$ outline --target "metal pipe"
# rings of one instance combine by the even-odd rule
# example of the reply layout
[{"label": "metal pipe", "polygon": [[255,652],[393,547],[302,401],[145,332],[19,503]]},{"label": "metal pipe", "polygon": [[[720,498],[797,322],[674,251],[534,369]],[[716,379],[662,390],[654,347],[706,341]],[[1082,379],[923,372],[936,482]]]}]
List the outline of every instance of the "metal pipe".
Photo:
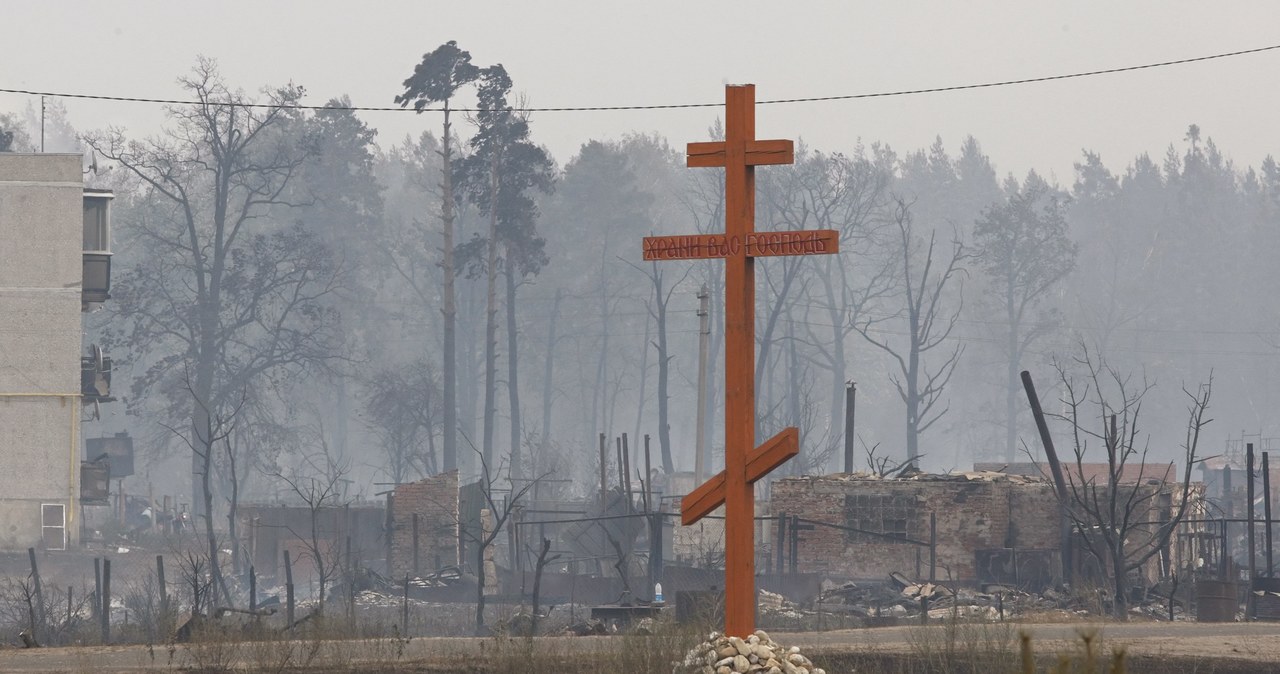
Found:
[{"label": "metal pipe", "polygon": [[[72,396],[70,406],[70,437],[68,471],[68,498],[70,507],[64,515],[64,548],[71,542],[79,543],[78,527],[76,520],[78,491],[77,487],[78,483],[76,476],[78,444],[79,414],[77,404],[79,396]],[[70,532],[76,532],[74,539]]]},{"label": "metal pipe", "polygon": [[706,472],[706,402],[708,385],[707,376],[708,342],[710,333],[709,312],[709,293],[705,284],[698,293],[699,305],[698,316],[700,317],[699,340],[699,353],[697,385],[696,435],[695,442],[695,484],[702,485]]},{"label": "metal pipe", "polygon": [[844,472],[848,474],[853,472],[855,442],[855,428],[856,382],[850,381],[846,389],[846,394],[844,452]]}]

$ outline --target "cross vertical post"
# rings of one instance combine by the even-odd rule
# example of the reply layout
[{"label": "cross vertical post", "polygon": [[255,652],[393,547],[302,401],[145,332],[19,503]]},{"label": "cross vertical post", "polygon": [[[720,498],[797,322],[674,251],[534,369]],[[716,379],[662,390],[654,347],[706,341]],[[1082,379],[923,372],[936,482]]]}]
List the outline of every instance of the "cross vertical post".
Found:
[{"label": "cross vertical post", "polygon": [[[726,362],[734,365],[726,368],[725,411],[725,562],[726,568],[725,633],[743,636],[753,631],[756,598],[754,590],[754,490],[746,480],[746,452],[755,447],[754,371],[755,297],[754,259],[743,254],[730,256],[726,261],[725,284],[730,290],[725,297],[725,338]],[[755,137],[754,87],[730,87],[726,89],[725,162],[726,236],[745,238],[754,226],[754,168],[746,162],[746,141]]]},{"label": "cross vertical post", "polygon": [[645,237],[643,255],[646,261],[721,258],[726,260],[725,285],[725,469],[685,496],[682,502],[682,525],[691,525],[721,505],[725,506],[725,633],[745,637],[753,631],[755,612],[754,483],[799,452],[799,434],[797,428],[786,428],[757,448],[755,444],[754,352],[755,304],[754,257],[762,256],[838,253],[839,235],[833,230],[754,232],[754,166],[794,163],[794,148],[791,140],[755,140],[755,85],[727,85],[724,141],[689,143],[687,163],[689,167],[725,167],[725,234]]}]

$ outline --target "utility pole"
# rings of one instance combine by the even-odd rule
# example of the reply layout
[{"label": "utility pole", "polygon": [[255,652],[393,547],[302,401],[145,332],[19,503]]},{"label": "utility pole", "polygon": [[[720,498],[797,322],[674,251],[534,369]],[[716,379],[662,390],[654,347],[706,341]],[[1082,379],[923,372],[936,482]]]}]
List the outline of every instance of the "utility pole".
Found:
[{"label": "utility pole", "polygon": [[706,476],[706,420],[708,352],[710,329],[709,304],[709,293],[707,287],[703,284],[697,296],[700,302],[697,314],[700,318],[698,374],[697,383],[696,439],[695,448],[695,484],[702,484]]},{"label": "utility pole", "polygon": [[847,386],[846,391],[844,454],[844,473],[848,474],[854,472],[853,466],[854,462],[855,426],[856,382],[850,381]]}]

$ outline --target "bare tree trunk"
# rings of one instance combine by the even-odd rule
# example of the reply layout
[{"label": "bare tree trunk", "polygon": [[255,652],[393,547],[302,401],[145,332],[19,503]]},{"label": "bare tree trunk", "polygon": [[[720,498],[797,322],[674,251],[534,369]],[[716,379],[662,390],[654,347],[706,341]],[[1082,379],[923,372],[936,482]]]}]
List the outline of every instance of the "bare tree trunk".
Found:
[{"label": "bare tree trunk", "polygon": [[[795,322],[791,320],[791,307],[787,307],[788,318],[785,329],[787,340],[787,389],[788,425],[794,426],[801,429],[800,445],[801,451],[800,460],[791,462],[794,469],[802,471],[807,467],[806,463],[810,457],[806,455],[804,439],[807,424],[802,423],[802,409],[801,396],[802,376],[794,331]],[[833,417],[840,416],[836,412]]]},{"label": "bare tree trunk", "polygon": [[542,418],[540,446],[543,451],[549,446],[550,438],[551,416],[554,392],[553,381],[553,372],[555,348],[557,340],[557,331],[558,315],[563,293],[562,289],[557,288],[550,317],[544,365],[544,372],[542,404]]},{"label": "bare tree trunk", "polygon": [[[200,446],[200,434],[212,432],[211,408],[215,366],[212,356],[214,351],[212,335],[216,325],[216,315],[211,321],[206,314],[212,313],[207,307],[202,310],[202,338],[200,342],[201,352],[196,363],[196,377],[193,394],[192,431],[196,446]],[[210,482],[207,475],[209,468],[207,457],[192,449],[192,517],[211,516],[205,506],[211,499],[208,494]],[[207,436],[203,444],[207,445],[212,441]],[[207,340],[203,335],[211,335]]]},{"label": "bare tree trunk", "polygon": [[333,440],[335,451],[339,456],[347,454],[349,443],[349,419],[351,415],[350,405],[351,399],[347,387],[348,377],[339,375],[336,379],[334,390],[335,394],[335,418],[333,428]]},{"label": "bare tree trunk", "polygon": [[650,343],[650,334],[653,318],[652,313],[648,312],[645,318],[645,330],[643,338],[639,371],[639,384],[637,398],[635,427],[633,437],[641,437],[641,432],[643,421],[643,416],[646,405],[647,373],[648,363],[648,350]]},{"label": "bare tree trunk", "polygon": [[442,258],[443,294],[441,311],[443,320],[443,387],[442,451],[443,471],[448,472],[457,469],[456,420],[457,409],[456,390],[456,317],[457,313],[455,279],[454,246],[454,200],[452,180],[452,152],[449,102],[446,98],[443,105],[442,168]]},{"label": "bare tree trunk", "polygon": [[522,427],[519,398],[518,373],[518,359],[516,313],[516,301],[517,285],[515,281],[516,268],[511,251],[508,249],[506,264],[506,316],[508,339],[507,361],[508,365],[508,388],[510,411],[510,432],[511,444],[510,459],[510,475],[523,475],[521,457],[521,439]]},{"label": "bare tree trunk", "polygon": [[[535,575],[531,598],[531,623],[530,636],[536,636],[539,615],[540,587],[544,569],[549,561],[548,556],[552,541],[543,537],[535,566]],[[559,556],[555,555],[551,559]]]},{"label": "bare tree trunk", "polygon": [[1125,554],[1123,550],[1123,540],[1118,544],[1121,548],[1118,552],[1114,549],[1111,551],[1114,595],[1113,600],[1113,617],[1122,621],[1128,621],[1128,589]]},{"label": "bare tree trunk", "polygon": [[[433,429],[434,425],[430,419],[425,428],[426,433],[427,447],[426,467],[428,475],[434,475],[441,472],[439,469],[440,463],[437,451]],[[432,405],[432,386],[427,386],[425,390],[425,396],[424,403],[429,411]]]},{"label": "bare tree trunk", "polygon": [[239,575],[241,571],[240,556],[240,546],[237,523],[238,511],[239,479],[237,472],[235,453],[231,439],[227,437],[225,446],[228,463],[228,469],[230,480],[230,495],[228,501],[228,530],[232,553],[232,568],[234,574]]},{"label": "bare tree trunk", "polygon": [[487,246],[487,284],[486,307],[485,348],[485,381],[483,422],[482,457],[486,465],[493,466],[493,441],[496,406],[496,324],[497,240],[498,162],[496,154],[490,165],[490,185],[489,226]]},{"label": "bare tree trunk", "polygon": [[[798,260],[783,260],[783,277],[781,287],[777,292],[775,300],[770,304],[764,324],[764,330],[759,342],[759,352],[756,363],[754,379],[757,387],[761,386],[765,367],[770,357],[770,352],[774,342],[774,333],[783,307],[788,306],[789,292],[800,269],[800,264]],[[755,434],[758,438],[762,433],[760,425],[763,420],[763,415],[756,415]]]},{"label": "bare tree trunk", "polygon": [[456,379],[459,398],[458,435],[464,435],[468,446],[472,451],[465,451],[456,456],[460,466],[475,474],[479,474],[480,470],[478,466],[479,446],[475,444],[479,436],[477,432],[478,424],[482,416],[478,407],[482,398],[483,368],[481,361],[480,315],[482,311],[482,304],[477,297],[478,291],[476,284],[469,284],[465,292],[465,303],[460,310],[460,330],[462,334],[461,348],[458,354],[459,368],[463,375]]},{"label": "bare tree trunk", "polygon": [[[655,286],[657,306],[657,316],[658,388],[659,441],[664,474],[674,473],[674,467],[671,446],[669,412],[669,370],[671,358],[668,351],[667,328],[667,305],[669,297],[663,293],[660,276],[655,276]],[[651,480],[651,476],[645,475],[645,481]]]},{"label": "bare tree trunk", "polygon": [[609,335],[611,314],[608,299],[608,279],[605,266],[605,252],[602,250],[600,283],[601,342],[595,377],[595,389],[592,398],[592,411],[591,416],[592,432],[603,432],[607,435],[611,435],[609,428],[601,423],[601,418],[606,394],[607,374],[606,368],[608,355]]},{"label": "bare tree trunk", "polygon": [[907,391],[905,404],[906,408],[906,431],[907,459],[911,467],[918,469],[919,449],[918,445],[919,427],[920,421],[919,416],[920,396],[918,386],[920,359],[919,344],[915,336],[919,332],[918,319],[914,319],[911,331],[912,335],[908,358],[908,366],[906,379]]},{"label": "bare tree trunk", "polygon": [[[1015,462],[1017,447],[1017,389],[1020,382],[1020,370],[1018,342],[1018,326],[1011,321],[1009,331],[1007,348],[1008,348],[1006,404],[1006,462],[1011,463]],[[1012,319],[1012,309],[1010,313]]]},{"label": "bare tree trunk", "polygon": [[[328,578],[330,571],[325,561],[319,538],[318,524],[320,504],[312,503],[310,509],[310,521],[311,551],[313,555],[319,584],[318,610],[322,613],[325,605]],[[336,545],[335,541],[332,545]]]},{"label": "bare tree trunk", "polygon": [[[843,282],[845,271],[839,256],[824,256],[825,272],[819,275],[827,303],[827,314],[831,327],[831,341],[828,345],[831,369],[830,409],[831,431],[829,437],[832,442],[843,437],[845,431],[843,410],[845,405],[846,366],[845,338],[848,334],[850,322],[846,316],[855,312],[850,310],[850,303],[846,290],[847,284]],[[835,279],[837,274],[843,280],[840,284],[842,297],[837,301],[835,290]]]},{"label": "bare tree trunk", "polygon": [[210,576],[215,598],[220,591],[226,601],[226,589],[222,579],[219,561],[219,552],[213,518],[213,495],[211,487],[212,458],[213,446],[213,430],[211,420],[206,426],[205,430],[207,434],[203,443],[197,437],[197,446],[203,447],[203,455],[201,459],[203,506],[205,514],[204,518],[210,567]]}]

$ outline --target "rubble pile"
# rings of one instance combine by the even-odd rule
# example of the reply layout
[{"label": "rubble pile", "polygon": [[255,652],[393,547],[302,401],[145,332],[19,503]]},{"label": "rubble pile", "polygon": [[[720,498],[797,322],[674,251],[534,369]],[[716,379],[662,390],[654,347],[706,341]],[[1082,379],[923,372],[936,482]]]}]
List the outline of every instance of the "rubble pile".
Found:
[{"label": "rubble pile", "polygon": [[446,587],[457,584],[462,581],[463,575],[461,569],[456,566],[448,566],[428,574],[427,575],[410,579],[409,583],[414,586],[420,588],[429,588]]},{"label": "rubble pile", "polygon": [[[901,574],[891,574],[889,582],[866,585],[825,581],[812,608],[823,613],[845,614],[864,619],[868,625],[879,619],[903,619],[918,618],[925,612],[929,619],[961,618],[993,621],[1012,619],[1029,613],[1050,612],[1085,615],[1108,603],[1105,595],[1092,603],[1068,591],[1047,588],[1040,592],[1029,592],[1005,585],[987,584],[978,588],[952,587],[930,582],[913,582]],[[1132,600],[1130,612],[1164,620],[1169,620],[1169,597],[1159,593],[1156,588]],[[803,611],[783,599],[780,608],[774,609],[773,604],[762,598],[762,610]],[[1181,601],[1174,601],[1173,620],[1186,620],[1187,616]]]},{"label": "rubble pile", "polygon": [[851,582],[837,584],[831,581],[824,581],[814,606],[816,610],[831,613],[846,613],[862,618],[877,617],[885,613],[906,615],[909,602],[892,587],[886,584],[861,585]]},{"label": "rubble pile", "polygon": [[602,621],[593,619],[591,620],[573,623],[565,627],[562,632],[562,636],[592,636],[608,634],[608,629]]},{"label": "rubble pile", "polygon": [[823,669],[817,667],[795,647],[785,649],[774,641],[763,631],[757,631],[745,639],[712,632],[708,639],[690,650],[683,662],[675,667],[672,674],[746,674],[758,672],[764,674],[825,674]]},{"label": "rubble pile", "polygon": [[[403,596],[399,596],[370,590],[363,590],[356,595],[355,599],[358,606],[367,607],[397,608],[402,606],[404,600]],[[408,601],[411,606],[421,606],[427,604],[411,597]]]},{"label": "rubble pile", "polygon": [[782,595],[762,589],[758,591],[757,606],[762,618],[766,619],[797,620],[807,617],[809,612],[803,611],[799,606]]}]

